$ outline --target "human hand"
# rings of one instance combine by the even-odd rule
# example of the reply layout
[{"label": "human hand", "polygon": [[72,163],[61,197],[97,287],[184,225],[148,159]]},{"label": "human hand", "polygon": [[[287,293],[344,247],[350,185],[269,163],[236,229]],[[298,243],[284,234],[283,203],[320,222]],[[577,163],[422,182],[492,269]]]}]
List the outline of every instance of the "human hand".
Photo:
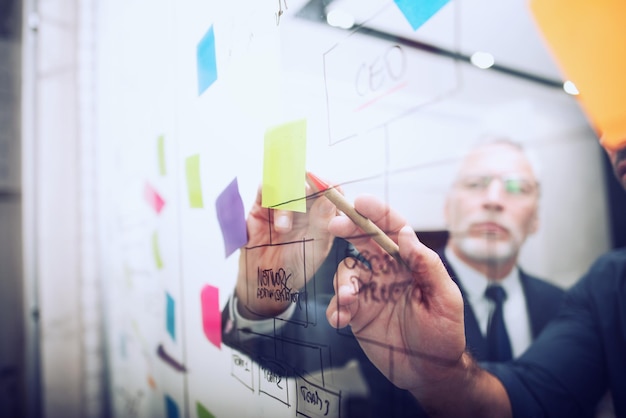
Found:
[{"label": "human hand", "polygon": [[[336,214],[336,207],[323,196],[307,197],[307,213],[270,209],[262,207],[262,191],[260,187],[247,219],[248,242],[240,253],[236,293],[239,303],[238,309],[241,314],[249,318],[273,317],[284,311],[290,304],[297,302],[298,292],[313,275],[327,256],[332,245],[333,238],[328,231],[328,223]],[[307,186],[307,196],[312,194],[311,189]]]},{"label": "human hand", "polygon": [[375,242],[346,217],[338,216],[330,222],[329,229],[332,234],[348,239],[370,263],[371,269],[355,259],[346,259],[340,263],[335,278],[335,295],[327,308],[327,318],[332,326],[340,328],[350,325],[353,333],[369,358],[389,380],[399,387],[419,392],[420,387],[444,379],[448,369],[459,362],[465,349],[465,343],[462,296],[457,286],[450,278],[438,255],[421,243],[402,217],[374,197],[363,196],[355,199],[355,209],[375,223],[398,243],[402,262],[397,262]]}]

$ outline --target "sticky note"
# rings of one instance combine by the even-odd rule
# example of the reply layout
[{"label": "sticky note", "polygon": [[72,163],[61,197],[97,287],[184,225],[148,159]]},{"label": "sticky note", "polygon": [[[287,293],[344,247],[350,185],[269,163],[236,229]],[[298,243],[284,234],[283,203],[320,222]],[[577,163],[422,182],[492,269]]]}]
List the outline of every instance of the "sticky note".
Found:
[{"label": "sticky note", "polygon": [[210,285],[206,285],[201,292],[201,300],[202,318],[203,330],[206,337],[212,344],[221,349],[222,334],[221,333],[221,313],[219,307],[219,288]]},{"label": "sticky note", "polygon": [[262,194],[262,206],[264,207],[302,212],[306,212],[305,186],[306,134],[306,120],[298,120],[268,129],[265,134]]},{"label": "sticky note", "polygon": [[212,413],[208,411],[206,407],[204,407],[200,402],[196,402],[196,409],[198,418],[215,418],[215,417]]},{"label": "sticky note", "polygon": [[153,255],[157,269],[159,269],[159,270],[163,268],[163,264],[160,252],[158,241],[158,232],[154,231],[152,238],[152,243]]},{"label": "sticky note", "polygon": [[217,80],[216,50],[213,24],[199,42],[197,46],[197,67],[198,89],[198,95],[200,95]]},{"label": "sticky note", "polygon": [[403,14],[411,26],[413,30],[416,30],[420,27],[443,7],[450,0],[422,0],[418,1],[412,0],[394,0],[397,6]]},{"label": "sticky note", "polygon": [[239,248],[246,244],[247,240],[247,232],[245,215],[243,202],[239,192],[237,178],[235,178],[218,197],[216,203],[216,209],[218,220],[222,233],[225,249],[225,256],[227,257]]},{"label": "sticky note", "polygon": [[166,395],[165,394],[166,413],[167,418],[179,418],[179,409],[177,403],[170,396]]},{"label": "sticky note", "polygon": [[575,84],[579,92],[577,98],[591,123],[601,133],[603,145],[615,149],[626,142],[626,83],[624,79],[626,72],[626,55],[623,50],[626,43],[626,26],[623,21],[626,14],[626,3],[622,0],[604,0],[597,2],[592,2],[577,0],[531,0],[530,7],[539,28],[564,76]]},{"label": "sticky note", "polygon": [[164,176],[166,175],[165,150],[165,139],[163,135],[160,135],[157,140],[157,148],[159,175]]},{"label": "sticky note", "polygon": [[167,330],[174,342],[176,338],[175,331],[175,302],[173,298],[170,294],[166,292],[166,324]]},{"label": "sticky note", "polygon": [[186,175],[189,203],[191,208],[203,208],[203,204],[202,189],[200,173],[200,156],[197,154],[186,158]]},{"label": "sticky note", "polygon": [[175,370],[181,372],[186,372],[186,369],[184,365],[175,359],[170,355],[166,351],[162,343],[158,345],[157,352],[158,357]]},{"label": "sticky note", "polygon": [[165,202],[159,194],[150,184],[146,183],[144,187],[144,198],[157,214],[159,214],[163,208]]}]

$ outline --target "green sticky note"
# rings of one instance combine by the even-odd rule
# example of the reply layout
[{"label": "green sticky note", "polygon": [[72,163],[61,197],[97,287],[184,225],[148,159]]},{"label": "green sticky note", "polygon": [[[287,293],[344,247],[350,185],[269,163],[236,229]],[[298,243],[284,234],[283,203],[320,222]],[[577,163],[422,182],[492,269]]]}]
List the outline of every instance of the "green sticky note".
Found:
[{"label": "green sticky note", "polygon": [[165,139],[163,135],[160,135],[157,140],[158,156],[159,173],[162,177],[166,175],[165,152]]},{"label": "green sticky note", "polygon": [[270,208],[306,212],[305,185],[306,169],[305,165],[306,155],[306,120],[303,119],[281,125],[268,129],[265,134],[262,197],[262,206]]},{"label": "green sticky note", "polygon": [[202,188],[200,174],[200,156],[197,154],[186,159],[186,175],[190,207],[195,208],[203,208]]},{"label": "green sticky note", "polygon": [[215,418],[215,416],[210,412],[199,402],[196,403],[197,414],[198,418]]},{"label": "green sticky note", "polygon": [[153,254],[156,266],[159,270],[163,268],[163,264],[162,259],[160,253],[158,242],[158,233],[156,232],[155,231],[152,237],[152,242]]}]

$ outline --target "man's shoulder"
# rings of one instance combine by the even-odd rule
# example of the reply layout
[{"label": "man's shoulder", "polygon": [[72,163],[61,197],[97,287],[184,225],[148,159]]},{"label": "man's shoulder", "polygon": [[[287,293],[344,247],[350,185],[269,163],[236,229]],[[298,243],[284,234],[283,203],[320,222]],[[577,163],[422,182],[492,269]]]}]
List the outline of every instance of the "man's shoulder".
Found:
[{"label": "man's shoulder", "polygon": [[565,289],[544,278],[538,277],[527,273],[520,269],[520,279],[527,297],[528,298],[540,298],[545,301],[550,301],[556,303],[560,301],[565,296]]},{"label": "man's shoulder", "polygon": [[604,294],[617,291],[622,292],[626,292],[626,286],[623,285],[626,283],[626,248],[619,248],[608,252],[599,257],[592,265],[585,276],[572,288],[577,289],[585,289],[593,294]]},{"label": "man's shoulder", "polygon": [[619,248],[614,249],[600,256],[593,264],[592,268],[611,268],[626,269],[626,247]]}]

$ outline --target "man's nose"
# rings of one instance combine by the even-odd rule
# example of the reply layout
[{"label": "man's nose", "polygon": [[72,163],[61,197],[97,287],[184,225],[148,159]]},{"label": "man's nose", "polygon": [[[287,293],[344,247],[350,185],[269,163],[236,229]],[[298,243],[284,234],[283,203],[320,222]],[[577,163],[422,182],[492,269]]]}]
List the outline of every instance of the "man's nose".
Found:
[{"label": "man's nose", "polygon": [[489,207],[501,208],[503,205],[506,191],[504,189],[504,185],[502,181],[498,179],[492,179],[489,184],[486,190],[485,199],[485,205]]}]

